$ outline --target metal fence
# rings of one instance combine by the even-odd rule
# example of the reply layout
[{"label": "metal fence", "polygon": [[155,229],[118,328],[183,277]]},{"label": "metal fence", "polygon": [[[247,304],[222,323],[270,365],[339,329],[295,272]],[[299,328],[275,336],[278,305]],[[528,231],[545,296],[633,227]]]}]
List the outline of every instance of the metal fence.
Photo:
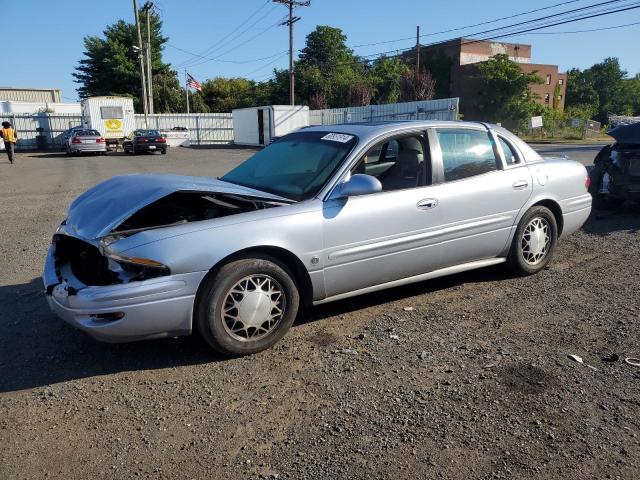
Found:
[{"label": "metal fence", "polygon": [[358,107],[352,107],[317,110],[310,111],[310,125],[329,125],[342,123],[371,122],[387,120],[458,120],[459,98],[449,98],[437,100],[420,101]]},{"label": "metal fence", "polygon": [[[408,120],[423,119],[456,120],[458,116],[458,98],[448,99],[365,106],[310,111],[310,125],[328,125],[340,123],[369,122],[384,120]],[[64,145],[64,132],[70,128],[82,125],[82,115],[38,113],[36,114],[0,114],[0,121],[10,121],[18,133],[18,149],[61,149]],[[197,145],[201,144],[232,143],[234,139],[232,113],[195,113],[193,114],[154,114],[148,116],[149,128],[164,130],[188,128],[191,143]],[[135,114],[136,128],[145,128],[144,115]]]},{"label": "metal fence", "polygon": [[[233,133],[232,113],[194,113],[192,114],[153,114],[148,116],[149,128],[153,128],[161,130],[170,130],[176,128],[188,128],[190,140],[192,144],[232,143],[234,138]],[[145,128],[145,120],[144,115],[135,114],[136,128]]]},{"label": "metal fence", "polygon": [[67,130],[72,127],[81,125],[81,116],[72,114],[54,114],[41,113],[37,114],[0,114],[0,122],[9,121],[14,127],[18,135],[17,149],[31,149],[62,148],[63,144],[63,133]]},{"label": "metal fence", "polygon": [[[64,147],[64,132],[70,128],[81,125],[82,121],[81,115],[69,114],[57,114],[40,113],[36,114],[0,114],[0,121],[10,121],[18,133],[17,149],[21,150],[36,149],[60,149]],[[170,130],[176,127],[188,127],[191,144],[233,143],[233,137],[232,113],[208,113],[206,114],[155,114],[149,116],[149,128],[164,129]],[[145,128],[144,115],[135,115],[136,128]]]}]

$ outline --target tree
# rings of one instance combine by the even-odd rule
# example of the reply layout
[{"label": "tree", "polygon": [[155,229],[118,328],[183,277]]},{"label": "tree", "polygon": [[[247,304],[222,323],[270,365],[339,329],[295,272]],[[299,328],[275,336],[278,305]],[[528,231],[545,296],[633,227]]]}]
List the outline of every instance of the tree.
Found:
[{"label": "tree", "polygon": [[482,114],[482,118],[488,121],[510,123],[516,127],[522,127],[524,122],[533,114],[540,111],[539,105],[535,103],[535,98],[528,86],[532,83],[542,84],[543,80],[534,72],[530,73],[523,72],[518,64],[510,60],[506,54],[498,54],[488,60],[477,65],[479,89],[480,93],[476,101],[475,108]]},{"label": "tree", "polygon": [[306,104],[314,93],[320,91],[324,94],[330,107],[341,107],[347,104],[349,90],[353,85],[366,83],[364,64],[346,44],[346,37],[340,28],[320,25],[306,37],[306,43],[295,66],[296,72],[296,93]]},{"label": "tree", "polygon": [[583,71],[574,68],[568,72],[567,89],[567,107],[595,110],[595,118],[602,122],[606,122],[608,113],[615,113],[625,115],[635,115],[640,114],[640,80],[637,76],[633,78],[627,78],[627,72],[622,69],[618,59],[610,57],[598,63]]},{"label": "tree", "polygon": [[587,73],[575,68],[567,71],[567,81],[565,107],[575,107],[579,109],[583,109],[594,110],[594,114],[598,111],[600,102],[598,94],[593,87],[591,79]]},{"label": "tree", "polygon": [[406,68],[400,79],[400,100],[406,102],[424,100],[430,100],[434,97],[435,93],[436,82],[435,81],[429,72],[420,71],[417,74],[408,68]]},{"label": "tree", "polygon": [[309,105],[310,109],[315,110],[320,110],[327,109],[328,105],[326,97],[322,91],[315,91],[309,99]]},{"label": "tree", "polygon": [[368,84],[364,83],[357,83],[349,87],[347,98],[347,102],[348,106],[365,106],[370,105],[373,94],[371,89]]},{"label": "tree", "polygon": [[232,109],[253,106],[260,104],[257,98],[257,87],[256,82],[243,78],[229,78],[217,77],[202,83],[202,95],[204,100],[210,111],[217,112],[231,112]]},{"label": "tree", "polygon": [[400,95],[400,78],[406,67],[404,63],[398,58],[390,58],[383,56],[374,60],[367,72],[369,82],[372,86],[374,103],[381,104],[398,102]]},{"label": "tree", "polygon": [[[75,82],[79,84],[78,91],[81,98],[104,95],[133,96],[136,110],[142,112],[141,93],[141,86],[138,55],[132,47],[137,44],[137,34],[135,25],[120,20],[104,29],[103,37],[89,36],[84,38],[84,57],[79,62],[73,75]],[[154,82],[159,82],[159,88],[154,90],[154,105],[159,107],[154,109],[159,112],[177,111],[180,105],[174,103],[180,99],[180,89],[176,72],[171,70],[169,65],[162,62],[162,48],[168,39],[161,34],[162,22],[154,13],[151,17],[151,33],[152,69]],[[143,22],[143,38],[146,38],[146,22]]]}]

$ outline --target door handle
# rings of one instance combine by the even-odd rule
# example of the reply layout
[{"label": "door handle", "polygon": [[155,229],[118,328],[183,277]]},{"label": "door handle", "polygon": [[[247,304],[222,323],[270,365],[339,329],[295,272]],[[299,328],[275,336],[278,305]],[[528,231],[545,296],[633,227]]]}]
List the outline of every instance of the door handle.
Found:
[{"label": "door handle", "polygon": [[423,199],[418,202],[417,204],[417,208],[422,209],[431,209],[437,206],[438,204],[438,200],[433,198],[426,198],[428,199]]},{"label": "door handle", "polygon": [[526,188],[528,186],[528,182],[525,180],[520,180],[513,183],[512,186],[513,189],[518,190]]}]

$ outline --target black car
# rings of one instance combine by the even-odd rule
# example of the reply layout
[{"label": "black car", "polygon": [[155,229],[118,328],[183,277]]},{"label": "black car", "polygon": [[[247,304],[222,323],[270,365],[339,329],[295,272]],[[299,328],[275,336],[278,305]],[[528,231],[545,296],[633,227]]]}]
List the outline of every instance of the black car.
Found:
[{"label": "black car", "polygon": [[159,151],[163,154],[167,154],[167,147],[166,138],[162,136],[158,130],[150,130],[140,129],[134,131],[122,144],[125,153],[134,154],[145,152],[154,152]]},{"label": "black car", "polygon": [[594,160],[594,166],[590,173],[590,192],[593,197],[593,203],[595,208],[609,208],[621,205],[625,200],[640,201],[640,123],[619,125],[607,133],[615,139],[616,143],[603,147]]}]

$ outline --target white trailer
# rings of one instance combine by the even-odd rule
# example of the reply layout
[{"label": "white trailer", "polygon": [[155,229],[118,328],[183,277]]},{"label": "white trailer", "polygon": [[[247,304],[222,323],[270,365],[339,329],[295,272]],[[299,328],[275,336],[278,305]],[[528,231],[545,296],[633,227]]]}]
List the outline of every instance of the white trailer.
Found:
[{"label": "white trailer", "polygon": [[300,128],[309,125],[309,108],[305,106],[273,105],[267,106],[244,108],[232,110],[234,138],[234,143],[239,145],[260,146],[268,145],[275,138],[280,137]]},{"label": "white trailer", "polygon": [[81,102],[82,118],[82,124],[84,128],[97,130],[106,140],[108,145],[117,145],[127,136],[136,129],[135,122],[133,102],[132,98],[111,96],[102,96],[100,97],[90,97],[85,99]]}]

